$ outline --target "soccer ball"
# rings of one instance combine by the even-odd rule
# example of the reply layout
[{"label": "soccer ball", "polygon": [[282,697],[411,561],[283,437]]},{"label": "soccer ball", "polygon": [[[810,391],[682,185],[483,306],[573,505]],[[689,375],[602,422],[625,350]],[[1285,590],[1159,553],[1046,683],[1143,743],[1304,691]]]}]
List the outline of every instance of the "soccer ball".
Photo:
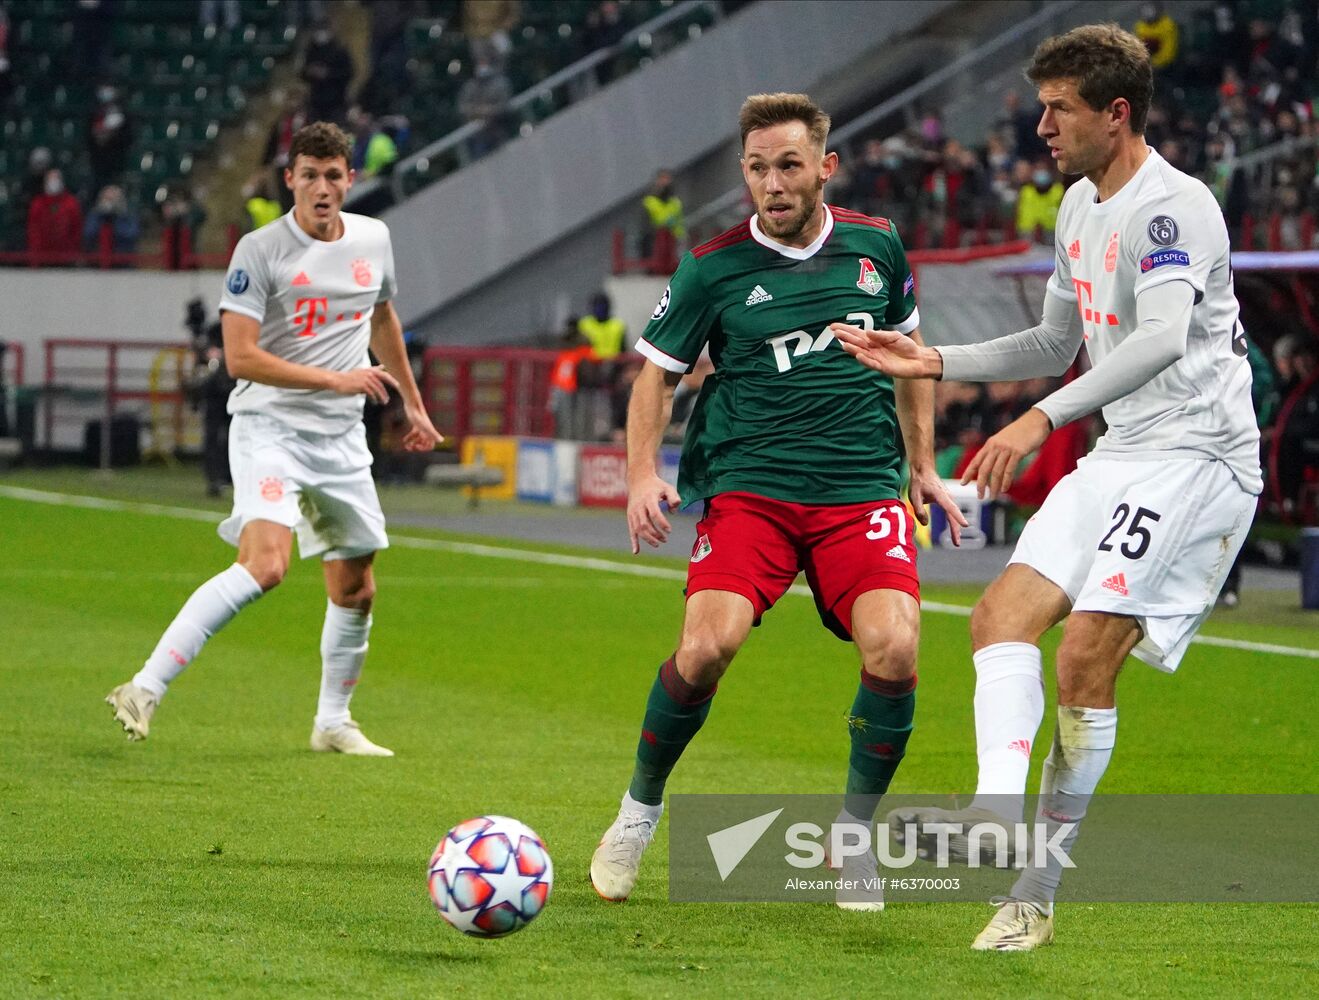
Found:
[{"label": "soccer ball", "polygon": [[469,935],[491,938],[500,937],[519,930],[537,916],[547,902],[553,882],[553,867],[544,843],[535,832],[517,820],[499,816],[482,816],[465,821],[450,829],[437,846],[431,858],[428,873],[429,894],[441,916],[451,925]]}]

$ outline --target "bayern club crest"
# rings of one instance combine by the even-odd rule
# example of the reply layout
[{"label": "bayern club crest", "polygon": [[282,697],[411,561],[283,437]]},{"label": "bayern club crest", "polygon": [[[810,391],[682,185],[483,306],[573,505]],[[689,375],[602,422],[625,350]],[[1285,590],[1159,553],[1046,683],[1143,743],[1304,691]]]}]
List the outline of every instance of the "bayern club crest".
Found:
[{"label": "bayern club crest", "polygon": [[439,914],[453,927],[470,936],[490,938],[501,937],[521,929],[541,912],[549,897],[553,882],[553,867],[542,839],[525,824],[507,817],[491,815],[473,818],[454,826],[437,845],[428,868],[428,889]]},{"label": "bayern club crest", "polygon": [[859,259],[860,269],[857,286],[868,294],[873,296],[878,294],[883,289],[883,284],[872,261],[867,257]]},{"label": "bayern club crest", "polygon": [[370,262],[364,258],[359,258],[353,261],[352,266],[353,276],[356,283],[362,287],[369,287],[372,281],[372,268]]}]

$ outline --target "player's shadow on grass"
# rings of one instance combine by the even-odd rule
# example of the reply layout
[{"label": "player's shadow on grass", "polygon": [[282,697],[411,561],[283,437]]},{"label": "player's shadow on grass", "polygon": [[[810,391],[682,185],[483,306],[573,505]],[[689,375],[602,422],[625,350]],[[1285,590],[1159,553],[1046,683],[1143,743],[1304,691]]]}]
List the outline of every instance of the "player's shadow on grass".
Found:
[{"label": "player's shadow on grass", "polygon": [[485,954],[445,951],[440,949],[385,947],[370,947],[357,949],[361,954],[385,960],[391,968],[434,969],[457,965],[471,965],[486,964],[489,959]]}]

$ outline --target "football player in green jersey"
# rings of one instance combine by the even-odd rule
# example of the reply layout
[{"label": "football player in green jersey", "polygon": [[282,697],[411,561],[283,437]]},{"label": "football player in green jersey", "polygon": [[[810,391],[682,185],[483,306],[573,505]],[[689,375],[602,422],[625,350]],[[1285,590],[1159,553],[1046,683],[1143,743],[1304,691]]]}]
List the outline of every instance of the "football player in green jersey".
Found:
[{"label": "football player in green jersey", "polygon": [[[628,521],[633,551],[665,541],[672,529],[664,510],[702,500],[704,507],[689,565],[686,611],[678,650],[660,668],[646,707],[633,777],[616,821],[606,832],[590,866],[593,885],[605,899],[625,900],[635,884],[642,853],[654,834],[667,776],[706,718],[718,681],[753,627],[804,570],[825,625],[859,650],[862,677],[848,720],[851,748],[844,813],[850,821],[869,823],[904,753],[912,725],[919,626],[919,593],[912,519],[900,497],[903,454],[910,465],[912,507],[923,524],[928,501],[946,510],[955,538],[964,519],[933,469],[932,394],[927,383],[894,380],[854,364],[828,330],[832,321],[900,331],[920,343],[914,284],[899,238],[889,222],[825,204],[823,190],[839,159],[825,148],[830,118],[804,94],[768,94],[749,97],[741,109],[742,169],[757,209],[752,217],[685,255],[636,347],[648,359],[634,386],[628,418]],[[676,489],[658,477],[656,456],[673,387],[708,347],[716,371],[705,381],[688,425]],[[875,873],[876,858],[870,854],[845,861],[844,878],[859,884]],[[882,898],[853,895],[838,902],[849,909],[881,910]]]}]

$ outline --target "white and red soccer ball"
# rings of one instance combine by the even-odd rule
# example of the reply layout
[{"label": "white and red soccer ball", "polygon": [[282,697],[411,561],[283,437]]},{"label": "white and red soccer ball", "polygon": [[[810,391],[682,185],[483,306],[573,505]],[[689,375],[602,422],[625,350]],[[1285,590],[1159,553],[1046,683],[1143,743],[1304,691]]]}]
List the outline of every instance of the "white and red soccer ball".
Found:
[{"label": "white and red soccer ball", "polygon": [[429,893],[438,911],[449,924],[469,935],[492,938],[507,935],[522,928],[539,914],[549,897],[553,881],[553,865],[543,842],[533,830],[516,820],[500,816],[484,816],[467,820],[450,829],[432,854],[428,872]]}]

